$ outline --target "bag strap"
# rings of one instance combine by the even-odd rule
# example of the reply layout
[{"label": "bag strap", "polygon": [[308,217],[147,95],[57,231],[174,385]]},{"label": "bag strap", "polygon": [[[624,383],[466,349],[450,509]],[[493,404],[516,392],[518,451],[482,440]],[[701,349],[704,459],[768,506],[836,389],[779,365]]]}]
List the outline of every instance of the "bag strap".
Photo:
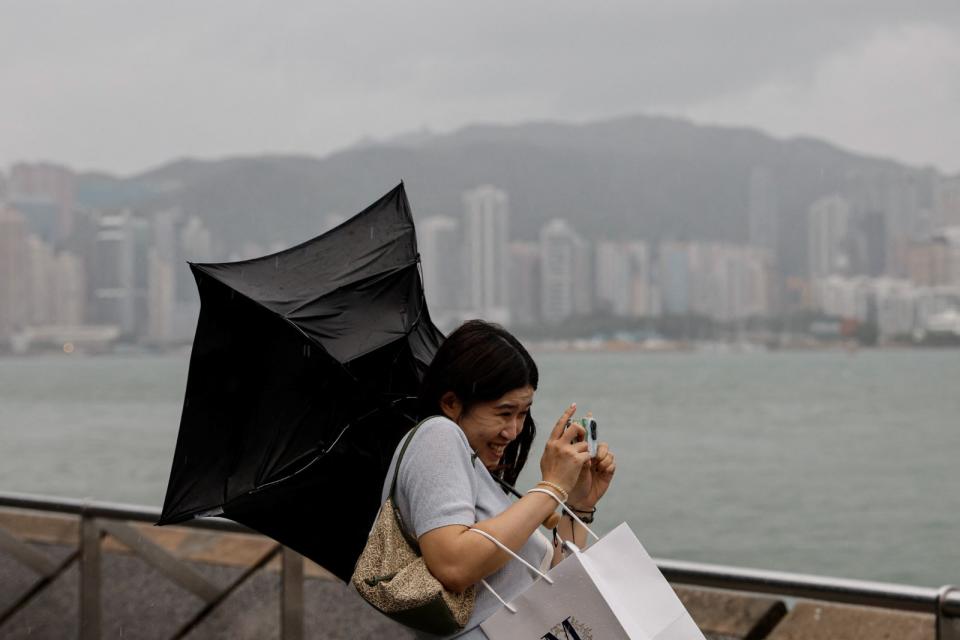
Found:
[{"label": "bag strap", "polygon": [[427,421],[423,420],[410,430],[397,458],[390,490],[389,496],[395,505],[396,502],[396,486],[402,459],[406,450],[417,430]]},{"label": "bag strap", "polygon": [[411,535],[407,530],[405,526],[396,501],[396,485],[403,456],[406,451],[416,432],[429,418],[423,420],[410,430],[404,442],[398,455],[390,488],[389,497],[391,503],[394,516],[401,533],[406,541],[417,554],[421,556],[418,540]]}]

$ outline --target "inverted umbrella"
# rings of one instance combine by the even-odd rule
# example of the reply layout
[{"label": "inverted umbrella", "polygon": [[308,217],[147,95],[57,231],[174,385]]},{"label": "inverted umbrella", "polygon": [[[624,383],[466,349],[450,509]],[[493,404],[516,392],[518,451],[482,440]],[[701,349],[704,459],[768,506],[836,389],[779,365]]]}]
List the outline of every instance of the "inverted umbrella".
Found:
[{"label": "inverted umbrella", "polygon": [[180,428],[160,523],[171,524],[198,517],[220,514],[271,537],[348,580],[380,503],[380,487],[396,444],[413,423],[413,403],[421,378],[443,337],[429,317],[423,295],[414,226],[402,183],[368,208],[331,231],[286,251],[242,262],[190,265],[200,293],[201,309],[191,357]]}]

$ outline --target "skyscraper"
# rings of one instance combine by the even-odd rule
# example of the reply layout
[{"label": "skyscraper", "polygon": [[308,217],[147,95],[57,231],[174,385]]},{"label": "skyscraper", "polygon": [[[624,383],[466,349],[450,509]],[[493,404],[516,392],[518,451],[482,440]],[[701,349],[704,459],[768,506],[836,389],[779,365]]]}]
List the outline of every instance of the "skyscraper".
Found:
[{"label": "skyscraper", "polygon": [[594,298],[597,308],[617,316],[631,316],[633,291],[633,257],[629,243],[622,242],[602,241],[596,243],[595,260]]},{"label": "skyscraper", "polygon": [[459,223],[455,218],[444,216],[435,216],[423,219],[418,226],[419,248],[423,278],[424,291],[428,306],[435,320],[440,322],[443,317],[462,308],[464,302],[461,297],[463,286],[463,264]]},{"label": "skyscraper", "polygon": [[573,315],[586,314],[590,312],[590,299],[591,295],[590,278],[589,251],[584,241],[573,230],[564,219],[553,219],[540,231],[541,277],[541,315],[544,323],[558,323]]},{"label": "skyscraper", "polygon": [[814,279],[847,272],[850,261],[846,251],[846,246],[851,210],[849,202],[841,196],[833,195],[818,200],[810,206],[808,214],[808,261],[810,278]]},{"label": "skyscraper", "polygon": [[465,231],[464,236],[467,277],[468,304],[470,311],[486,319],[504,324],[509,324],[509,292],[507,275],[509,214],[508,196],[505,192],[489,185],[484,185],[464,193],[462,197],[464,212]]},{"label": "skyscraper", "polygon": [[540,271],[541,267],[540,244],[531,242],[515,242],[509,244],[510,256],[510,264],[509,277],[511,285],[510,293],[511,297],[510,306],[511,320],[514,324],[531,326],[540,322],[541,284]]},{"label": "skyscraper", "polygon": [[874,277],[879,277],[885,274],[887,270],[888,237],[886,226],[889,217],[882,212],[876,211],[865,211],[856,216],[851,227],[847,244],[850,253],[854,273]]},{"label": "skyscraper", "polygon": [[658,281],[661,298],[662,312],[668,315],[683,315],[691,312],[692,300],[691,249],[687,244],[676,242],[664,242],[659,245],[658,267]]},{"label": "skyscraper", "polygon": [[98,324],[117,325],[128,337],[135,337],[146,328],[150,228],[146,220],[134,217],[130,212],[126,211],[119,214],[102,216],[99,221],[92,266],[89,272],[93,306],[91,313],[93,321]]},{"label": "skyscraper", "polygon": [[26,241],[25,262],[26,289],[23,303],[27,308],[27,324],[34,326],[43,326],[51,323],[53,318],[54,300],[55,259],[52,247],[35,234],[29,234]]},{"label": "skyscraper", "polygon": [[159,342],[169,341],[174,337],[177,278],[175,272],[176,268],[183,266],[180,254],[177,229],[181,214],[176,208],[155,213],[152,218],[152,245],[149,250],[147,295],[148,303],[148,313],[147,334],[151,340]]},{"label": "skyscraper", "polygon": [[58,254],[55,259],[55,274],[53,288],[54,310],[52,323],[59,326],[76,326],[84,324],[85,315],[86,281],[83,260],[75,254],[64,251]]},{"label": "skyscraper", "polygon": [[639,317],[650,317],[660,315],[658,290],[653,285],[650,250],[645,242],[636,241],[628,244],[631,257],[632,269],[631,302],[630,316]]}]

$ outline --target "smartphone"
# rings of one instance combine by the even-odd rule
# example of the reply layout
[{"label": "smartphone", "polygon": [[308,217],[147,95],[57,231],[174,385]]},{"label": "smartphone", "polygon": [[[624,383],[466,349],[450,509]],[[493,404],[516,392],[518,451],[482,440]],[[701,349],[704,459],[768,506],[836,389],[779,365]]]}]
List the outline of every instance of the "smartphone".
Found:
[{"label": "smartphone", "polygon": [[[585,431],[585,440],[588,444],[588,450],[592,458],[597,457],[598,441],[598,428],[596,419],[592,417],[592,413],[578,420]],[[572,420],[568,420],[566,427],[572,423]]]},{"label": "smartphone", "polygon": [[597,456],[598,442],[598,430],[597,421],[591,416],[589,416],[581,419],[581,423],[584,428],[586,433],[585,437],[588,444],[588,449],[591,457],[594,458]]}]

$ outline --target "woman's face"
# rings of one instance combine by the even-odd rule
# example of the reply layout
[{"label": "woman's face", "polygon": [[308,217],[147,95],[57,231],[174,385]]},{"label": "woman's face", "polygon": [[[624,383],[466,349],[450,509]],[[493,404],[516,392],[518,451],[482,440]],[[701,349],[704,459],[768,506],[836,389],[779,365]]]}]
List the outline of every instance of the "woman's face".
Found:
[{"label": "woman's face", "polygon": [[466,414],[462,410],[462,406],[452,393],[445,396],[441,403],[445,413],[463,429],[470,445],[488,469],[492,469],[498,465],[508,444],[518,437],[522,430],[525,419],[529,412],[533,401],[534,389],[528,385],[508,392],[496,400],[474,404]]}]

